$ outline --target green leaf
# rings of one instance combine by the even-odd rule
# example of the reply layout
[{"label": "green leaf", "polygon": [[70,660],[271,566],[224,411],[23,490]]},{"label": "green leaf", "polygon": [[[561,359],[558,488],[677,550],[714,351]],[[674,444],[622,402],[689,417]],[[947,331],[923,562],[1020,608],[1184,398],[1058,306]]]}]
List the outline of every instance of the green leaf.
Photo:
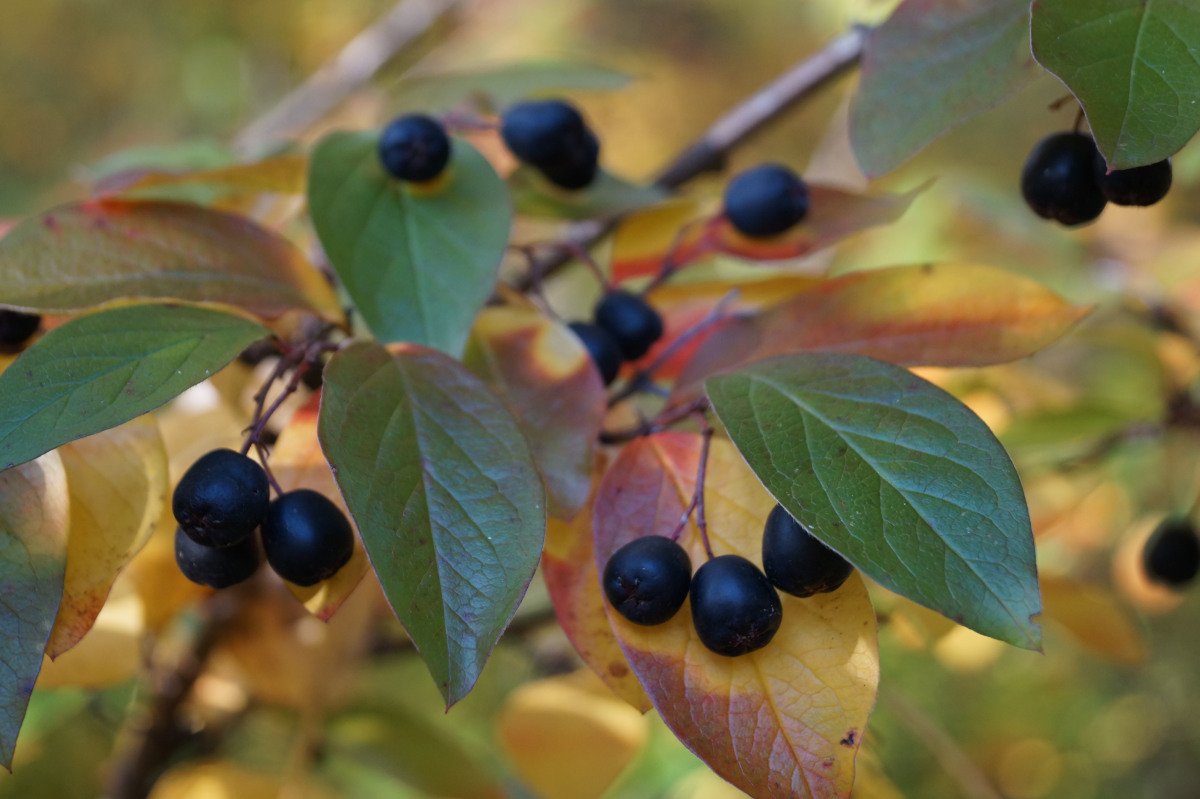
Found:
[{"label": "green leaf", "polygon": [[1033,74],[1028,40],[1029,0],[981,0],[972,3],[959,0],[905,0],[884,23],[870,33],[864,53],[859,88],[851,106],[850,137],[855,156],[866,175],[877,176],[891,171],[948,130],[989,109],[1026,82]]},{"label": "green leaf", "polygon": [[1158,162],[1177,152],[1200,128],[1200,7],[1191,0],[1039,0],[1033,3],[1032,42],[1034,55],[1043,66],[1062,80],[1081,102],[1099,149],[1113,168],[1122,169]]},{"label": "green leaf", "polygon": [[339,318],[342,310],[326,280],[290,241],[242,216],[182,203],[107,198],[59,207],[24,221],[0,240],[0,271],[4,276],[0,304],[41,312],[72,312],[111,301],[131,298],[223,303],[237,306],[270,319],[292,310],[305,310]]},{"label": "green leaf", "polygon": [[409,75],[398,82],[395,88],[396,99],[406,107],[435,111],[452,109],[464,99],[483,96],[493,108],[499,108],[526,97],[564,90],[612,90],[622,88],[630,81],[625,74],[597,65],[553,59],[538,59],[505,64],[498,64],[465,70]]},{"label": "green leaf", "polygon": [[39,460],[0,472],[0,651],[0,765],[10,769],[18,733],[43,659],[43,652],[51,631],[61,598],[65,573],[69,505],[65,472],[57,454],[50,454]]},{"label": "green leaf", "polygon": [[205,308],[161,305],[135,305],[112,309],[77,318],[47,333],[0,375],[0,469],[28,461],[65,443],[116,426],[156,408],[216,372],[250,343],[270,334],[266,328],[244,318]]},{"label": "green leaf", "polygon": [[548,181],[534,168],[522,166],[510,176],[509,181],[518,214],[580,220],[599,216],[620,215],[656,204],[670,196],[667,191],[652,185],[632,183],[603,170],[598,173],[594,182],[585,189],[573,191],[559,188]]},{"label": "green leaf", "polygon": [[1041,611],[1031,526],[1024,494],[1011,461],[988,427],[954,397],[906,370],[862,356],[810,353],[766,360],[732,374],[709,378],[706,385],[713,406],[733,441],[760,480],[782,505],[817,536],[876,582],[981,633],[1027,648],[1040,647],[1041,630],[1031,618]]},{"label": "green leaf", "polygon": [[468,693],[525,592],[539,560],[546,526],[546,495],[516,421],[484,384],[457,362],[433,350],[405,344],[393,354],[378,345],[359,342],[335,354],[326,370],[319,421],[319,438],[387,598],[419,650],[449,706]]},{"label": "green leaf", "polygon": [[509,237],[512,211],[506,187],[481,154],[465,141],[456,139],[448,172],[432,186],[407,184],[387,177],[378,161],[376,133],[333,133],[321,141],[312,155],[309,179],[309,203],[314,225],[328,256],[372,334],[386,342],[406,341],[440,349],[453,355],[461,354],[473,317],[491,293]]}]

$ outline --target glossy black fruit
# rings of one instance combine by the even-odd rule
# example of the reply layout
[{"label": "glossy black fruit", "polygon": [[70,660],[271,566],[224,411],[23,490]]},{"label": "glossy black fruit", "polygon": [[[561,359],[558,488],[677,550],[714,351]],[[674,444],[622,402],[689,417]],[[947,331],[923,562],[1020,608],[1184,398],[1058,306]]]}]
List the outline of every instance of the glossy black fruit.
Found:
[{"label": "glossy black fruit", "polygon": [[733,657],[763,648],[771,641],[782,623],[782,605],[778,595],[764,574],[753,563],[737,555],[724,555],[712,559],[701,566],[694,575],[691,587],[690,601],[694,627],[703,644],[716,654]]},{"label": "glossy black fruit", "polygon": [[11,310],[0,310],[0,345],[15,347],[22,345],[36,333],[41,325],[42,319],[41,315],[29,314]]},{"label": "glossy black fruit", "polygon": [[589,130],[576,140],[568,152],[562,159],[538,164],[538,168],[549,181],[565,189],[576,190],[584,188],[594,181],[599,171],[599,139]]},{"label": "glossy black fruit", "polygon": [[396,118],[384,128],[378,144],[379,157],[385,169],[394,177],[405,181],[420,182],[432,180],[442,173],[450,159],[452,143],[441,123],[431,117],[420,114],[411,114]]},{"label": "glossy black fruit", "polygon": [[1092,137],[1079,133],[1068,132],[1050,135],[1036,145],[1024,167],[1021,178],[1022,195],[1031,209],[1040,216],[1070,226],[1092,221],[1100,215],[1108,201],[1096,181],[1095,165],[1098,152]]},{"label": "glossy black fruit", "polygon": [[1185,519],[1167,519],[1159,525],[1146,542],[1142,555],[1143,566],[1148,579],[1173,588],[1182,588],[1194,580],[1200,570],[1200,541],[1196,529],[1190,521]]},{"label": "glossy black fruit", "polygon": [[324,495],[310,489],[301,489],[284,493],[272,502],[262,529],[262,538],[268,564],[282,578],[298,585],[309,586],[331,577],[349,561],[354,549],[354,534],[349,521],[339,508]]},{"label": "glossy black fruit", "polygon": [[791,516],[782,506],[777,504],[768,516],[764,528],[762,545],[764,571],[771,583],[780,590],[799,597],[806,597],[835,590],[843,584],[853,571],[853,567],[837,553],[827,547]]},{"label": "glossy black fruit", "polygon": [[692,577],[691,562],[685,550],[677,543],[665,537],[652,535],[633,540],[620,548],[608,559],[603,576],[603,586],[607,599],[621,615],[630,621],[642,625],[656,625],[666,622],[676,614],[686,599]]},{"label": "glossy black fruit", "polygon": [[777,164],[764,164],[739,173],[728,182],[724,194],[724,214],[736,230],[749,237],[770,237],[784,232],[802,220],[809,210],[809,193],[806,184],[790,168]]},{"label": "glossy black fruit", "polygon": [[580,189],[590,184],[598,174],[599,141],[577,109],[567,102],[552,99],[519,103],[504,111],[501,126],[501,136],[508,147],[517,158],[538,168],[552,182],[566,189]]},{"label": "glossy black fruit", "polygon": [[1102,156],[1097,152],[1095,163],[1095,171],[1096,179],[1101,191],[1109,201],[1122,206],[1147,206],[1155,204],[1165,197],[1172,185],[1172,168],[1170,162],[1166,160],[1139,167],[1109,172]]},{"label": "glossy black fruit", "polygon": [[248,536],[236,545],[220,548],[208,547],[198,543],[181,529],[177,529],[175,536],[175,547],[176,561],[183,575],[192,582],[220,589],[232,586],[249,578],[256,572],[262,560],[260,551],[254,537]]},{"label": "glossy black fruit", "polygon": [[175,518],[184,532],[199,544],[215,547],[233,546],[244,541],[266,516],[269,500],[269,485],[262,467],[246,456],[228,449],[218,449],[205,454],[189,468],[175,489],[172,505]]},{"label": "glossy black fruit", "polygon": [[280,352],[277,340],[268,338],[249,344],[238,356],[238,361],[248,366],[255,366],[270,357],[278,356]]},{"label": "glossy black fruit", "polygon": [[594,322],[613,338],[625,360],[635,360],[643,356],[663,334],[663,321],[658,312],[640,296],[627,292],[618,290],[608,292],[594,309]]},{"label": "glossy black fruit", "polygon": [[323,376],[325,365],[324,360],[319,360],[309,365],[301,377],[301,383],[310,390],[315,391],[321,388],[323,384]]},{"label": "glossy black fruit", "polygon": [[598,370],[605,385],[611,384],[618,374],[622,359],[620,347],[608,332],[596,325],[583,322],[571,322],[569,327],[581,341]]}]

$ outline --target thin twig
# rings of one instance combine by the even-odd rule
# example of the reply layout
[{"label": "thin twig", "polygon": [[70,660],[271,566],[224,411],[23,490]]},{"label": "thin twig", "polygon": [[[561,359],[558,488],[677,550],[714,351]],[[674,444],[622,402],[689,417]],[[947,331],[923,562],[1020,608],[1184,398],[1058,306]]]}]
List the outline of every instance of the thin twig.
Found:
[{"label": "thin twig", "polygon": [[[770,83],[723,115],[698,139],[681,151],[652,181],[655,186],[665,189],[674,189],[702,174],[719,169],[730,151],[804,99],[840,76],[855,65],[861,57],[868,29],[859,26],[833,40],[818,52],[791,67]],[[583,221],[570,226],[563,238],[581,249],[589,249],[616,227],[616,217]],[[560,252],[549,255],[539,265],[540,276],[547,277],[571,261],[570,255]],[[530,275],[525,275],[514,284],[519,291],[528,291]]]},{"label": "thin twig", "polygon": [[701,397],[684,404],[670,407],[662,411],[658,416],[651,420],[644,421],[635,426],[614,431],[601,431],[599,438],[601,444],[619,444],[666,430],[691,416],[708,409],[709,405],[707,398]]},{"label": "thin twig", "polygon": [[983,772],[951,737],[922,710],[893,690],[880,694],[881,701],[912,734],[921,742],[940,764],[945,772],[955,780],[967,799],[1004,799]]},{"label": "thin twig", "polygon": [[704,495],[706,478],[706,473],[712,438],[715,432],[703,412],[698,412],[703,428],[702,433],[703,437],[697,473],[697,482],[695,490],[695,498],[696,526],[700,536],[707,555],[710,560],[715,557],[708,534]]},{"label": "thin twig", "polygon": [[460,4],[460,0],[404,0],[352,39],[333,59],[322,66],[300,85],[247,125],[235,138],[234,149],[246,156],[279,139],[303,130],[319,120],[368,82],[402,50],[417,41],[441,21],[448,18]]}]

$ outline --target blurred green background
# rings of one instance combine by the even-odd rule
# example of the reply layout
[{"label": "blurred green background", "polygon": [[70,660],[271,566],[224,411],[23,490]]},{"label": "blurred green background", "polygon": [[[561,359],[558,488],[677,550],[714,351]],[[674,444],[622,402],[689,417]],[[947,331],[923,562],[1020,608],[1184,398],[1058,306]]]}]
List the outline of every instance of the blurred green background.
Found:
[{"label": "blurred green background", "polygon": [[[1097,315],[1061,347],[1018,367],[964,372],[950,381],[960,392],[1004,405],[1001,421],[1030,492],[1044,570],[1112,587],[1115,555],[1138,527],[1194,499],[1196,441],[1184,440],[1182,457],[1153,441],[1131,443],[1100,462],[1060,474],[1054,458],[1080,441],[1061,424],[1013,428],[1049,408],[1119,406],[1118,421],[1159,418],[1171,384],[1193,380],[1195,365],[1176,369],[1160,336],[1132,322],[1123,309],[1130,296],[1172,297],[1189,320],[1200,306],[1199,192],[1200,154],[1192,144],[1176,160],[1177,187],[1155,211],[1110,213],[1083,233],[1051,228],[1025,211],[1015,187],[1020,164],[1037,138],[1072,124],[1074,109],[1046,110],[1064,89],[1044,74],[1017,97],[942,140],[878,186],[902,190],[938,178],[900,224],[856,237],[830,259],[834,271],[956,257],[1002,266],[1036,277],[1076,301],[1100,303]],[[394,4],[384,0],[4,0],[0,17],[0,217],[17,217],[82,193],[89,166],[118,150],[196,140],[224,144]],[[1200,603],[1194,593],[1167,613],[1137,614],[1150,654],[1139,666],[1100,659],[1052,627],[1042,656],[951,635],[912,636],[884,618],[881,700],[866,740],[901,793],[915,799],[986,795],[954,772],[956,758],[966,758],[1006,797],[1191,799],[1200,795]],[[854,21],[878,21],[895,2],[824,0],[485,0],[390,66],[361,101],[375,117],[403,103],[392,87],[406,68],[449,69],[533,57],[567,58],[623,70],[637,79],[626,91],[579,95],[604,142],[605,164],[635,178],[650,174],[725,108]],[[95,796],[94,772],[108,753],[128,687],[95,696],[74,691],[38,692],[23,736],[46,750],[0,784],[0,796]],[[849,78],[777,124],[733,158],[733,167],[769,157],[803,167],[816,152],[823,177],[851,183],[858,180],[834,121],[854,81]],[[412,657],[386,659],[367,675],[419,696],[395,715],[470,739],[466,749],[502,761],[489,727],[502,698],[486,697],[443,718],[421,673],[401,679],[388,670],[413,671]],[[695,783],[697,761],[659,729],[611,797],[718,796],[719,786]],[[514,642],[491,667],[487,689],[499,697],[548,663],[541,650],[562,651],[561,635],[531,654]],[[439,795],[411,775],[372,776],[328,762],[330,780],[356,795]],[[263,749],[295,719],[264,707],[237,734]],[[1048,373],[1073,384],[1071,397],[1048,400],[1041,381]],[[437,735],[411,745],[443,746]],[[715,180],[701,181],[696,191],[714,191]]]}]

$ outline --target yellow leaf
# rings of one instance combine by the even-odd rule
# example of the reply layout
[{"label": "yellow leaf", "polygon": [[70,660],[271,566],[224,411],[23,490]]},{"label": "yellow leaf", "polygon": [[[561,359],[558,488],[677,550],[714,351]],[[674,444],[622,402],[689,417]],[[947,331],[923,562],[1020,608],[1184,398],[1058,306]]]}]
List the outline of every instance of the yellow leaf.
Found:
[{"label": "yellow leaf", "polygon": [[[543,576],[560,624],[578,654],[599,678],[618,696],[642,712],[650,709],[651,703],[631,669],[617,642],[604,610],[604,601],[594,555],[592,536],[592,503],[595,496],[590,496],[584,508],[569,522],[553,518],[549,519],[542,565]],[[603,472],[603,464],[598,464],[597,472]]]},{"label": "yellow leaf", "polygon": [[[861,579],[854,575],[837,591],[805,599],[783,596],[783,623],[771,644],[760,650],[734,659],[710,653],[696,637],[688,605],[666,623],[649,628],[631,624],[605,604],[606,613],[630,662],[659,713],[679,738],[721,776],[754,797],[848,797],[854,780],[854,761],[876,693],[879,671],[874,612]],[[694,493],[700,446],[699,435],[665,432],[628,444],[606,474],[596,499],[595,536],[599,567],[623,543],[645,534],[670,535]],[[710,540],[717,554],[737,554],[761,564],[761,535],[766,516],[775,503],[727,440],[715,439],[709,459],[705,495]],[[680,539],[697,567],[706,556],[693,520]]]},{"label": "yellow leaf", "polygon": [[185,763],[170,770],[159,779],[150,795],[150,799],[268,799],[275,797],[290,799],[332,799],[337,795],[325,788],[310,781],[293,780],[287,783],[281,776],[258,772],[228,761],[215,761],[202,763]]},{"label": "yellow leaf", "polygon": [[646,719],[637,711],[605,690],[590,672],[582,672],[596,683],[592,688],[575,675],[550,678],[526,684],[511,693],[497,720],[498,738],[522,778],[543,799],[589,799],[600,796],[643,746],[648,732]]},{"label": "yellow leaf", "polygon": [[1041,585],[1045,617],[1057,623],[1081,645],[1096,654],[1120,663],[1136,665],[1144,661],[1147,653],[1141,630],[1127,607],[1117,600],[1116,596],[1100,586],[1084,584],[1066,577],[1042,574]]},{"label": "yellow leaf", "polygon": [[68,444],[58,449],[67,475],[71,507],[67,565],[63,597],[46,652],[53,660],[71,648],[88,632],[104,604],[117,575],[146,544],[164,510],[169,490],[167,456],[155,418],[148,416]]},{"label": "yellow leaf", "polygon": [[281,155],[255,162],[217,168],[178,173],[162,172],[144,173],[119,190],[126,194],[135,193],[139,190],[155,187],[190,185],[206,185],[228,190],[232,192],[253,192],[295,194],[304,193],[307,162],[304,157],[297,155]]},{"label": "yellow leaf", "polygon": [[142,606],[136,594],[127,593],[123,596],[111,598],[100,612],[87,636],[69,651],[62,654],[55,660],[46,659],[37,683],[37,688],[76,687],[95,690],[113,686],[131,678],[138,673],[142,663],[142,637],[144,626]]}]

